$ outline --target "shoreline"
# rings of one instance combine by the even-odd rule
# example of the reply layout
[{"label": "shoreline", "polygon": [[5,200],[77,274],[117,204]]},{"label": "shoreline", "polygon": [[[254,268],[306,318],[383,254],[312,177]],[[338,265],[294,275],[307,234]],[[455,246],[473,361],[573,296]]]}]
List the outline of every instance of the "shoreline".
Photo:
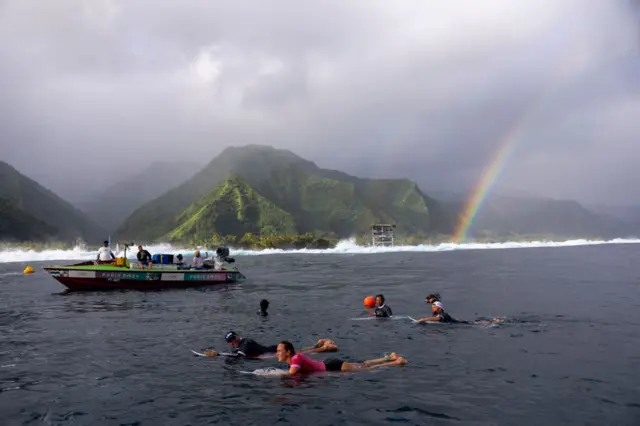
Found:
[{"label": "shoreline", "polygon": [[[257,252],[270,251],[294,252],[299,251],[332,251],[346,244],[363,249],[383,250],[387,249],[452,246],[502,245],[509,244],[564,244],[574,242],[584,242],[590,244],[617,242],[640,243],[640,237],[632,236],[624,237],[599,238],[591,237],[566,237],[512,238],[470,239],[458,243],[450,239],[428,239],[417,241],[406,242],[398,238],[393,246],[374,246],[368,241],[364,242],[354,238],[342,239],[333,239],[327,243],[298,245],[288,243],[265,246],[260,244],[252,245],[234,243],[220,244],[177,242],[164,242],[140,243],[145,247],[152,247],[157,248],[164,247],[168,250],[197,250],[214,251],[217,247],[226,246],[232,251],[253,251]],[[6,243],[0,242],[0,252],[30,252],[34,253],[47,252],[70,252],[74,251],[80,253],[95,252],[102,245],[76,245],[69,243],[49,243],[41,244],[28,242],[22,243]],[[120,249],[124,249],[124,244],[114,241],[111,246],[113,250],[120,243]]]}]

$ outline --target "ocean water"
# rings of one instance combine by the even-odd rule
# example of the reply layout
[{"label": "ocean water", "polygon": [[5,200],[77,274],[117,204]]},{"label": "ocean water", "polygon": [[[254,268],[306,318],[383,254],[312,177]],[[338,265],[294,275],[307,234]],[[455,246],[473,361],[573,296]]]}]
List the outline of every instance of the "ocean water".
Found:
[{"label": "ocean water", "polygon": [[[236,256],[237,264],[249,279],[241,284],[183,290],[70,293],[39,269],[49,263],[26,258],[0,265],[0,425],[198,425],[202,424],[389,425],[550,425],[640,425],[640,244],[614,244],[496,250],[446,250],[382,253],[304,253]],[[189,350],[209,348],[228,349],[222,337],[229,329],[268,345],[288,338],[299,348],[322,336],[332,338],[341,346],[338,353],[313,355],[317,359],[337,356],[353,361],[376,358],[393,351],[407,358],[409,365],[368,372],[299,378],[267,377],[241,373],[267,368],[285,368],[275,360],[236,360],[194,357]],[[423,297],[430,292],[440,292],[446,310],[457,319],[474,319],[481,316],[500,316],[510,320],[501,326],[417,325],[401,316],[421,317],[430,313]],[[382,292],[399,320],[353,320],[367,315],[362,299]],[[270,300],[270,315],[266,319],[255,314],[261,298]],[[27,277],[21,274],[27,261],[39,271]]]}]

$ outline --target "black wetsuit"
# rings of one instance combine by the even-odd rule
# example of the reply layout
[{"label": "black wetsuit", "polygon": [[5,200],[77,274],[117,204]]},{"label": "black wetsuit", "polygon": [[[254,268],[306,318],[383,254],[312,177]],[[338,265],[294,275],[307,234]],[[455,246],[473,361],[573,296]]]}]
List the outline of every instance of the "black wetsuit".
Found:
[{"label": "black wetsuit", "polygon": [[437,316],[440,320],[440,322],[449,323],[467,323],[469,322],[465,321],[458,320],[452,317],[447,313],[443,311]]},{"label": "black wetsuit", "polygon": [[377,306],[375,307],[374,312],[376,317],[390,317],[392,316],[392,312],[391,308],[387,305],[386,304],[379,307]]},{"label": "black wetsuit", "polygon": [[238,347],[233,349],[233,352],[239,355],[250,357],[255,357],[269,353],[277,353],[277,345],[270,346],[266,347],[259,344],[253,340],[248,338],[242,338]]}]

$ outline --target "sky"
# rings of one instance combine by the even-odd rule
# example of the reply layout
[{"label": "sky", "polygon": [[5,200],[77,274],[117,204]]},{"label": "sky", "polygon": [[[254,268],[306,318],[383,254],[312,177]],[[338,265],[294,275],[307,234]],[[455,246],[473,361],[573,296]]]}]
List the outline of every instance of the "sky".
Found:
[{"label": "sky", "polygon": [[636,130],[640,121],[640,5],[632,0],[410,0],[393,2],[378,0],[304,2],[293,0],[262,2],[203,0],[0,0],[0,158],[68,199],[79,199],[158,160],[208,161],[227,146],[258,143],[289,149],[321,166],[369,177],[410,177],[426,190],[465,191],[474,187],[500,147],[511,147],[494,187],[586,202],[621,204],[640,203],[640,144]]}]

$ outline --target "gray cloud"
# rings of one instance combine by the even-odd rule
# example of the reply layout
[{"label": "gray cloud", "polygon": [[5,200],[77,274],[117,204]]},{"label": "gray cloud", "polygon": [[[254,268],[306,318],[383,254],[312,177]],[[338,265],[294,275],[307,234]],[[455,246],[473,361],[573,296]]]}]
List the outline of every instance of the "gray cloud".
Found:
[{"label": "gray cloud", "polygon": [[230,144],[265,143],[291,149],[323,166],[371,176],[409,176],[430,189],[462,189],[470,187],[501,145],[512,139],[514,148],[496,186],[588,201],[627,202],[640,199],[637,166],[640,150],[634,131],[640,117],[637,5],[628,1],[599,0],[437,1],[384,2],[380,0],[305,2],[292,1],[252,2],[142,0],[135,2],[112,0],[10,0],[0,3],[0,135],[4,159],[63,195],[98,187],[155,160],[209,158]]}]

